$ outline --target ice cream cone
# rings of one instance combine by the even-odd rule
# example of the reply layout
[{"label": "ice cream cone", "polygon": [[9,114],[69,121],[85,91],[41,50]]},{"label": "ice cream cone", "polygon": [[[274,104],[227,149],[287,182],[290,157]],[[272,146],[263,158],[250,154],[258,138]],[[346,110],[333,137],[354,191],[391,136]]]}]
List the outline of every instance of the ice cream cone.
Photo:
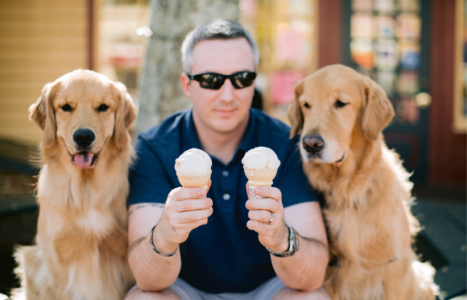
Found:
[{"label": "ice cream cone", "polygon": [[208,185],[211,175],[212,171],[208,171],[210,172],[206,175],[200,176],[181,176],[177,174],[178,178],[180,182],[183,187],[192,188],[203,188],[207,190],[208,189]]},{"label": "ice cream cone", "polygon": [[248,183],[249,189],[249,193],[250,199],[256,199],[261,198],[254,193],[255,188],[259,186],[266,186],[271,187],[274,179],[277,173],[277,170],[280,165],[280,161],[275,153],[272,149],[265,147],[256,147],[256,148],[249,150],[245,155],[242,160],[246,177],[249,179]]},{"label": "ice cream cone", "polygon": [[245,175],[249,179],[248,183],[250,199],[258,199],[262,198],[254,193],[255,188],[260,186],[264,186],[271,187],[274,179],[277,173],[277,169],[268,169],[260,170],[250,169],[244,166]]},{"label": "ice cream cone", "polygon": [[184,152],[180,157],[176,159],[175,164],[175,168],[178,179],[182,186],[188,188],[203,188],[207,190],[212,171],[211,169],[212,163],[211,159],[207,153],[199,149],[192,148]]},{"label": "ice cream cone", "polygon": [[248,179],[249,179],[249,183],[250,185],[261,186],[272,186],[273,181],[272,181],[275,177],[277,173],[277,168],[275,169],[268,169],[260,170],[250,169],[245,166],[244,167],[245,174]]}]

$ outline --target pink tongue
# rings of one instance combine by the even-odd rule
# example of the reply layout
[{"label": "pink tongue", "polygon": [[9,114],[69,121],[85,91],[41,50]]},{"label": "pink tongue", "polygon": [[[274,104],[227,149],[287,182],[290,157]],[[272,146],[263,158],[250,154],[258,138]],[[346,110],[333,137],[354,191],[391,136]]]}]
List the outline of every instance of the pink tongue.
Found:
[{"label": "pink tongue", "polygon": [[80,168],[84,169],[90,167],[90,166],[92,162],[93,154],[89,152],[85,152],[85,153],[76,154],[75,157],[75,164]]}]

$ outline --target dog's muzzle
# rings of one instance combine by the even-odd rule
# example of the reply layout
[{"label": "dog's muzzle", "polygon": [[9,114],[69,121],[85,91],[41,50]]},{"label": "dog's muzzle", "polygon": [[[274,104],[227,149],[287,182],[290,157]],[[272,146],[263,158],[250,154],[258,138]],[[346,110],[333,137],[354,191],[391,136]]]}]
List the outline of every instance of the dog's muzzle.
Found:
[{"label": "dog's muzzle", "polygon": [[317,135],[305,135],[302,139],[302,145],[305,150],[313,156],[315,157],[319,157],[324,149],[325,145],[324,141],[321,136]]},{"label": "dog's muzzle", "polygon": [[98,159],[99,153],[95,153],[91,152],[91,146],[94,141],[96,137],[93,131],[89,129],[80,128],[76,130],[73,134],[73,140],[75,144],[75,147],[78,153],[72,155],[72,162],[81,169],[85,169],[91,167],[96,163]]},{"label": "dog's muzzle", "polygon": [[89,129],[77,129],[73,134],[73,140],[78,147],[84,150],[85,148],[90,146],[94,141],[95,139],[95,135],[93,131]]}]

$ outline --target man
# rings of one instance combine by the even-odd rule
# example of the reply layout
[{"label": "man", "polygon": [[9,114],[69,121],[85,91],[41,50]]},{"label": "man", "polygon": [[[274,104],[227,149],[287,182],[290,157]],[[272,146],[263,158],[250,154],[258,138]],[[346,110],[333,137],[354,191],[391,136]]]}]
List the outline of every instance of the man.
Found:
[{"label": "man", "polygon": [[[185,73],[180,76],[185,95],[191,99],[193,107],[170,117],[160,125],[140,135],[136,148],[138,158],[130,171],[129,222],[129,263],[138,284],[128,294],[126,299],[223,299],[306,299],[329,299],[322,285],[328,260],[327,241],[319,204],[302,170],[298,148],[298,137],[289,141],[289,127],[257,110],[250,108],[254,90],[254,79],[259,57],[255,42],[242,26],[234,22],[223,20],[214,20],[198,27],[187,36],[182,47],[182,58]],[[246,151],[259,146],[270,147],[282,162],[273,187],[256,188],[255,193],[264,199],[247,200],[246,186],[247,180],[243,172],[241,160]],[[180,188],[174,169],[175,159],[182,153],[191,148],[203,149],[211,156],[213,163],[210,189],[207,195],[204,189]]]}]

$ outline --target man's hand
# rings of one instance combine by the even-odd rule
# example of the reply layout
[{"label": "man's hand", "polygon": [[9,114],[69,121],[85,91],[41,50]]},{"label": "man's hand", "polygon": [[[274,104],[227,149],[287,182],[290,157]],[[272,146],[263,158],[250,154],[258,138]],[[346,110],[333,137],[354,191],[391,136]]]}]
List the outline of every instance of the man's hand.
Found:
[{"label": "man's hand", "polygon": [[162,215],[154,232],[153,239],[155,245],[158,250],[166,253],[170,253],[176,250],[179,244],[187,240],[190,232],[199,226],[207,224],[208,218],[213,212],[212,206],[214,202],[209,198],[200,198],[205,196],[207,192],[204,188],[185,188],[181,187],[175,189],[170,192]]},{"label": "man's hand", "polygon": [[[281,199],[282,197],[280,190],[273,187],[257,187],[254,191],[256,195],[263,197],[260,199],[249,199],[246,203],[246,208],[250,210],[248,215],[250,219],[247,223],[247,228],[256,231],[259,235],[259,240],[262,245],[274,252],[283,252],[287,250],[289,245],[288,238],[288,230],[285,224],[284,217],[284,210]],[[271,223],[268,222],[272,219],[272,214],[274,215]],[[248,190],[248,183],[247,185],[247,192]]]}]

